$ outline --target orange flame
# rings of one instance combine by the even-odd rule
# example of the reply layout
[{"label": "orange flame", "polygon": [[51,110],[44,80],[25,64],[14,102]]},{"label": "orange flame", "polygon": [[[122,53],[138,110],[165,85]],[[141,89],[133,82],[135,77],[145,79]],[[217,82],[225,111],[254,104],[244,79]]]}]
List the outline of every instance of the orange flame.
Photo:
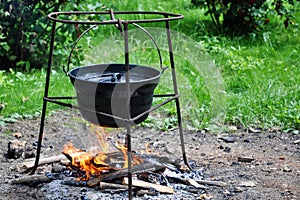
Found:
[{"label": "orange flame", "polygon": [[86,178],[84,179],[88,180],[89,179],[91,175],[100,175],[102,171],[103,172],[113,169],[113,168],[108,166],[105,162],[107,158],[106,154],[100,153],[94,154],[87,152],[84,151],[74,147],[72,143],[69,143],[64,146],[63,155],[64,153],[67,157],[71,158],[72,164],[75,167],[86,172]]},{"label": "orange flame", "polygon": [[[93,131],[95,131],[96,135],[100,142],[101,150],[99,150],[92,152],[85,151],[77,148],[70,142],[64,146],[63,153],[67,158],[71,160],[73,166],[83,171],[86,173],[86,177],[80,179],[86,180],[90,179],[91,175],[99,176],[104,173],[108,171],[114,170],[118,170],[118,168],[110,166],[110,163],[115,159],[107,156],[111,154],[106,153],[109,146],[107,134],[104,130],[93,126]],[[128,148],[118,142],[113,145],[122,153],[124,159],[124,163],[123,168],[128,168]],[[142,158],[136,155],[132,154],[132,165],[138,165],[144,162]]]}]

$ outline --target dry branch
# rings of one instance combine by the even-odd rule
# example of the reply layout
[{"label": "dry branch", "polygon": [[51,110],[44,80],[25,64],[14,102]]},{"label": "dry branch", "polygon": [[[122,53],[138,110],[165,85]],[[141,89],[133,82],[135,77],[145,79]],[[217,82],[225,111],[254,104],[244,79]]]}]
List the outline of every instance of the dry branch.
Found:
[{"label": "dry branch", "polygon": [[[132,185],[138,187],[146,188],[150,189],[154,189],[158,191],[159,192],[164,193],[173,194],[174,192],[173,188],[166,186],[155,184],[139,180],[132,180]],[[124,184],[128,185],[128,183],[129,181],[127,177],[125,177],[122,182]]]},{"label": "dry branch", "polygon": [[[66,159],[67,158],[63,155],[58,155],[54,156],[46,157],[40,159],[38,165],[38,166],[47,164],[51,164],[57,162],[59,162]],[[22,163],[19,167],[24,169],[28,169],[33,167],[35,161],[29,161],[31,162],[26,162]]]},{"label": "dry branch", "polygon": [[31,185],[31,186],[40,184],[41,183],[46,183],[51,182],[51,179],[44,174],[42,175],[31,175],[25,176],[12,180],[11,184],[18,184]]}]

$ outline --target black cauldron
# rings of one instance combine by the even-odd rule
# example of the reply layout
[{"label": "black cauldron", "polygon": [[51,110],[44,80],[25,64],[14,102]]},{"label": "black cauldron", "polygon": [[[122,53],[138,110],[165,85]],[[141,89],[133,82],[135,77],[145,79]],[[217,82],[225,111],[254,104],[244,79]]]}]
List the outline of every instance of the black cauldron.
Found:
[{"label": "black cauldron", "polygon": [[[106,116],[95,112],[100,112],[115,116],[124,119],[128,119],[128,107],[126,103],[127,102],[126,79],[126,65],[122,64],[95,64],[97,65],[92,65],[75,68],[68,73],[72,83],[76,91],[79,109],[83,118],[88,121],[94,124],[107,127],[125,127],[129,123],[114,117]],[[150,67],[135,65],[129,65],[129,69],[130,103],[130,116],[133,118],[150,109],[152,104],[154,90],[158,84],[162,72]],[[146,114],[134,121],[135,125],[144,121],[149,116]]]}]

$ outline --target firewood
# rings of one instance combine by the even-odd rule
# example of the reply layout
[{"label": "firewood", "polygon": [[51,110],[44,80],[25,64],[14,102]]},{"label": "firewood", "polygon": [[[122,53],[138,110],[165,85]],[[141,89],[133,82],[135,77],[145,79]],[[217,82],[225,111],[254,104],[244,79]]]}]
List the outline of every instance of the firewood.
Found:
[{"label": "firewood", "polygon": [[87,182],[86,181],[82,181],[78,180],[80,181],[76,180],[65,180],[60,183],[64,185],[74,186],[83,187],[87,186]]},{"label": "firewood", "polygon": [[[132,180],[132,185],[138,187],[150,189],[154,189],[159,192],[164,193],[173,194],[174,192],[173,188],[166,186],[155,184],[139,180]],[[127,177],[124,177],[123,181],[122,182],[123,184],[128,185],[129,181]]]},{"label": "firewood", "polygon": [[99,186],[100,186],[101,189],[123,189],[127,190],[129,188],[125,185],[118,184],[105,182],[100,182]]},{"label": "firewood", "polygon": [[28,185],[32,186],[37,185],[41,183],[46,183],[51,182],[51,179],[44,174],[40,175],[31,175],[25,176],[12,180],[11,184],[21,184]]},{"label": "firewood", "polygon": [[[38,165],[38,166],[47,164],[51,164],[54,163],[59,162],[66,159],[67,158],[63,155],[58,155],[54,156],[46,157],[40,159]],[[28,169],[33,167],[35,161],[31,161],[29,162],[25,162],[20,164],[19,168]]]}]

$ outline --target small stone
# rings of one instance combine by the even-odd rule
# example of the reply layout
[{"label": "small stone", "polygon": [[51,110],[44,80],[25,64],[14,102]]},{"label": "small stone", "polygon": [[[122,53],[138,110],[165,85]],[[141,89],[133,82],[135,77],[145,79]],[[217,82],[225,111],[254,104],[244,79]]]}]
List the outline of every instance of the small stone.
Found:
[{"label": "small stone", "polygon": [[52,166],[51,171],[53,173],[59,173],[64,171],[65,169],[66,171],[66,167],[61,165],[56,164]]},{"label": "small stone", "polygon": [[236,141],[234,137],[226,136],[228,137],[221,137],[220,139],[227,143],[234,143]]},{"label": "small stone", "polygon": [[237,129],[238,131],[237,126],[230,126],[228,127],[229,131],[237,131]]},{"label": "small stone", "polygon": [[231,164],[231,166],[236,166],[240,165],[240,163],[233,161]]},{"label": "small stone", "polygon": [[196,199],[202,200],[213,199],[213,196],[208,194],[201,194],[199,198]]},{"label": "small stone", "polygon": [[256,185],[256,183],[252,181],[246,181],[242,182],[238,185],[241,187],[255,187]]},{"label": "small stone", "polygon": [[21,157],[26,150],[26,141],[14,140],[13,141],[9,141],[8,145],[7,156],[9,158],[11,158],[16,159]]},{"label": "small stone", "polygon": [[269,161],[265,164],[269,165],[273,165],[273,162]]},{"label": "small stone", "polygon": [[286,167],[283,168],[283,172],[291,172],[293,170],[291,169],[290,168],[286,166]]},{"label": "small stone", "polygon": [[231,149],[230,147],[225,147],[225,149],[223,151],[227,153],[230,153]]},{"label": "small stone", "polygon": [[234,190],[234,192],[238,193],[239,192],[243,192],[243,189],[240,187],[235,187]]},{"label": "small stone", "polygon": [[251,162],[255,159],[253,157],[241,156],[239,158],[238,156],[238,161],[241,162]]},{"label": "small stone", "polygon": [[247,143],[251,143],[251,140],[249,139],[244,139],[244,142]]},{"label": "small stone", "polygon": [[261,133],[261,130],[250,127],[249,128],[249,132],[256,133]]},{"label": "small stone", "polygon": [[295,139],[294,144],[299,144],[300,142],[300,140],[296,140]]}]

